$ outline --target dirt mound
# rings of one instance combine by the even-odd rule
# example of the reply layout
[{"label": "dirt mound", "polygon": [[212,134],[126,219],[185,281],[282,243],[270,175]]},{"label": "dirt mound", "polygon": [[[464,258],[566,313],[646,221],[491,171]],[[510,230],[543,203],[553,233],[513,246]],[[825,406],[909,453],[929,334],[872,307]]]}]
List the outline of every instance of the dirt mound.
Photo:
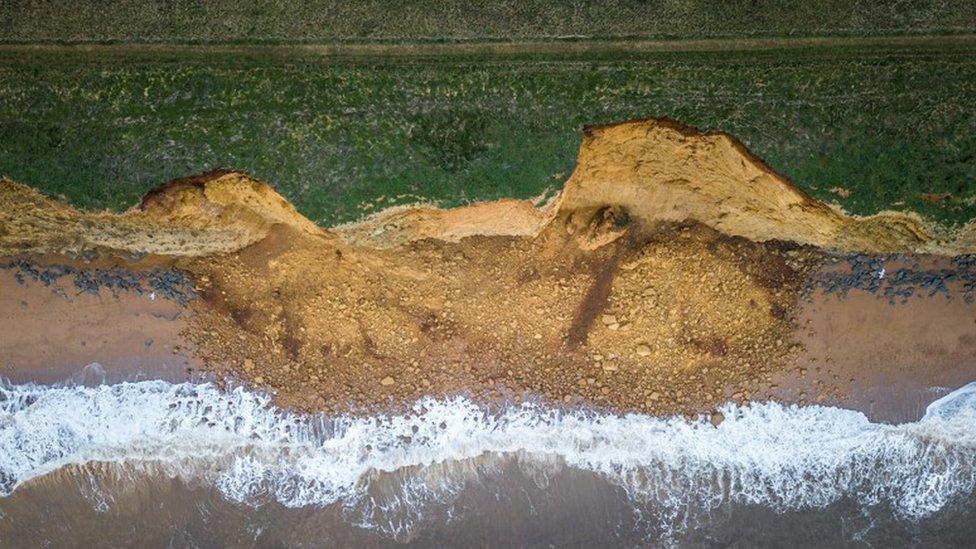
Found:
[{"label": "dirt mound", "polygon": [[428,395],[445,396],[464,392],[486,402],[537,394],[548,400],[660,412],[704,408],[766,382],[773,366],[791,353],[789,310],[803,277],[800,262],[791,267],[777,249],[739,239],[735,242],[700,224],[660,226],[654,233],[641,233],[634,224],[621,237],[595,249],[585,249],[562,225],[550,224],[535,237],[479,236],[452,242],[430,239],[395,249],[349,248],[337,240],[311,237],[284,225],[276,225],[267,238],[236,253],[181,262],[201,283],[193,339],[208,362],[275,391],[282,403],[303,408],[327,408],[334,411],[384,408]]},{"label": "dirt mound", "polygon": [[612,206],[623,208],[629,215],[647,223],[695,220],[726,234],[745,237],[755,241],[781,240],[846,251],[882,252],[889,251],[916,251],[936,244],[928,229],[914,216],[889,213],[863,218],[847,216],[808,196],[753,155],[736,139],[724,133],[704,133],[667,119],[633,121],[615,125],[586,128],[575,171],[565,187],[558,207],[560,211],[584,210]]},{"label": "dirt mound", "polygon": [[253,178],[244,172],[219,170],[169,182],[154,189],[144,196],[137,210],[150,218],[181,226],[214,227],[236,227],[263,235],[272,224],[284,224],[309,234],[322,234],[322,229],[303,216],[284,198],[269,185]]},{"label": "dirt mound", "polygon": [[62,203],[49,199],[29,187],[7,180],[0,181],[0,255],[50,252],[74,255],[101,249],[134,254],[151,254],[176,257],[201,256],[238,250],[264,238],[274,224],[285,224],[307,234],[324,234],[323,230],[297,212],[294,207],[268,185],[240,172],[219,171],[170,182],[148,193],[138,206],[122,214],[80,212]]}]

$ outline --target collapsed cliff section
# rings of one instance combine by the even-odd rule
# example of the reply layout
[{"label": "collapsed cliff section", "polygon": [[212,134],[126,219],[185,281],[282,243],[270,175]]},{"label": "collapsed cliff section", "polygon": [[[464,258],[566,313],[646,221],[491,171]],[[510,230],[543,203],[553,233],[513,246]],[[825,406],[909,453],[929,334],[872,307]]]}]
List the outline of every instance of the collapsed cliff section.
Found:
[{"label": "collapsed cliff section", "polygon": [[393,251],[351,249],[340,240],[315,239],[279,225],[265,239],[235,254],[188,260],[181,265],[198,277],[201,298],[192,337],[206,359],[277,393],[283,404],[337,410],[384,408],[428,395],[468,394],[485,401],[541,397],[549,401],[661,412],[707,408],[731,398],[756,398],[770,388],[774,368],[796,350],[790,338],[790,311],[802,285],[804,268],[819,261],[816,252],[727,238],[700,224],[671,224],[644,233],[635,224],[621,237],[595,250],[580,247],[563,226],[552,225],[535,237],[471,237],[455,243],[427,239]]},{"label": "collapsed cliff section", "polygon": [[706,410],[724,401],[767,398],[776,392],[776,379],[801,349],[795,338],[794,310],[809,272],[818,269],[829,251],[960,251],[966,245],[940,236],[913,216],[890,214],[855,219],[813,200],[763,165],[728,135],[698,133],[667,120],[647,120],[587,129],[577,168],[560,195],[545,205],[509,200],[454,209],[402,208],[371,217],[360,224],[328,230],[314,226],[268,185],[239,172],[214,172],[168,183],[148,194],[140,204],[124,214],[87,214],[52,201],[9,181],[0,186],[0,251],[5,254],[103,254],[164,260],[193,276],[198,294],[187,336],[210,371],[242,378],[275,393],[281,405],[335,411],[387,409],[429,395],[468,394],[486,402],[527,398],[655,413]]},{"label": "collapsed cliff section", "polygon": [[76,253],[92,248],[178,257],[195,257],[237,251],[264,238],[273,224],[285,224],[305,234],[338,236],[353,247],[393,249],[426,238],[454,242],[473,236],[505,236],[534,237],[554,223],[575,217],[584,226],[595,213],[611,209],[648,228],[659,223],[698,222],[729,236],[740,236],[760,243],[775,240],[814,246],[828,251],[878,253],[893,252],[958,254],[976,250],[976,223],[951,232],[911,214],[884,212],[868,217],[850,216],[808,196],[749,152],[736,138],[724,133],[703,133],[663,117],[586,128],[575,170],[560,193],[546,202],[506,199],[447,209],[432,207],[392,207],[360,221],[324,230],[303,216],[270,186],[238,171],[218,170],[169,182],[147,193],[142,202],[123,214],[80,212],[15,182],[0,179],[0,254],[57,252]]}]

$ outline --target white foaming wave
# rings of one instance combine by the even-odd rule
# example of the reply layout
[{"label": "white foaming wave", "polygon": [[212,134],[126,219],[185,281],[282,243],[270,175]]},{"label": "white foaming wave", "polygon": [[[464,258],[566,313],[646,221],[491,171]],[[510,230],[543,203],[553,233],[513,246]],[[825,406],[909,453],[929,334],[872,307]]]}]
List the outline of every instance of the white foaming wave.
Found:
[{"label": "white foaming wave", "polygon": [[[821,507],[847,497],[866,505],[886,503],[903,517],[923,517],[938,511],[956,495],[972,492],[976,486],[976,382],[933,402],[920,422],[897,425],[875,424],[859,412],[822,406],[799,407],[768,403],[722,409],[727,419],[716,428],[706,420],[662,419],[637,414],[619,415],[559,411],[527,404],[494,414],[463,398],[418,401],[409,415],[360,418],[294,415],[271,406],[269,396],[238,387],[225,391],[211,384],[172,384],[158,380],[94,387],[17,385],[0,386],[0,495],[7,495],[23,483],[63,467],[97,462],[160,467],[170,475],[200,479],[217,487],[228,499],[248,503],[271,498],[289,507],[362,501],[370,476],[412,468],[431,469],[489,454],[524,454],[599,474],[625,490],[634,501],[652,504],[660,511],[676,513],[690,505],[710,507],[726,502],[758,504],[781,510]],[[464,478],[456,477],[431,491],[429,482],[403,482],[403,500],[422,503],[459,490]]]}]

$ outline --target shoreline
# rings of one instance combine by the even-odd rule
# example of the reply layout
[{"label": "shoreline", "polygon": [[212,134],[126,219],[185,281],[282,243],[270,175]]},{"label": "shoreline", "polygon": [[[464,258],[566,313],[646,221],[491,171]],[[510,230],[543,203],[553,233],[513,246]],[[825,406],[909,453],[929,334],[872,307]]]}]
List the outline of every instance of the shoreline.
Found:
[{"label": "shoreline", "polygon": [[[139,387],[54,389],[59,398],[43,398],[51,389],[28,388],[13,398],[34,401],[13,414],[51,418],[38,437],[66,454],[54,467],[13,465],[17,487],[1,476],[9,493],[0,499],[0,533],[13,540],[28,532],[49,539],[84,539],[89,531],[98,537],[124,540],[131,529],[116,526],[140,520],[165,540],[173,523],[198,523],[200,516],[220,515],[214,527],[240,519],[266,525],[271,539],[286,539],[305,530],[279,526],[296,520],[318,524],[328,535],[376,545],[444,539],[447,531],[470,532],[471,520],[487,519],[476,533],[504,524],[504,533],[488,535],[480,543],[516,534],[551,509],[580,530],[566,539],[594,536],[619,541],[622,535],[688,535],[686,516],[713,517],[716,509],[765,511],[778,522],[791,515],[863,517],[866,528],[880,518],[887,525],[914,524],[941,517],[971,516],[973,467],[968,425],[972,411],[972,385],[957,391],[958,398],[917,424],[894,426],[867,423],[859,413],[827,408],[788,408],[772,405],[734,410],[722,425],[638,416],[560,414],[537,409],[495,418],[474,407],[440,402],[407,417],[331,420],[284,417],[255,406],[254,395],[220,395],[212,387],[176,388],[157,383]],[[265,544],[232,528],[217,535],[209,528],[193,539],[238,539],[233,545]],[[80,425],[81,433],[64,441],[59,427]],[[137,424],[116,437],[119,417]],[[642,511],[662,520],[648,523],[640,520]],[[59,520],[35,509],[55,509]],[[62,524],[83,525],[64,531]]]}]

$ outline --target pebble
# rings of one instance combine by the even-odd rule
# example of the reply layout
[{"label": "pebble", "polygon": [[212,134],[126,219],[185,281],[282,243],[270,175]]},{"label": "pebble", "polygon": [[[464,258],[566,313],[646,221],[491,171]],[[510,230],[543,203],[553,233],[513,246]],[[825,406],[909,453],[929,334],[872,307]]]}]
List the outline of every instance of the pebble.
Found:
[{"label": "pebble", "polygon": [[394,384],[395,380],[392,376],[388,376],[383,378],[379,383],[383,386],[390,386]]},{"label": "pebble", "polygon": [[717,427],[725,420],[725,416],[721,412],[715,411],[710,415],[710,421],[713,426]]},{"label": "pebble", "polygon": [[651,350],[649,346],[645,344],[639,344],[635,350],[637,355],[643,357],[650,356]]}]

